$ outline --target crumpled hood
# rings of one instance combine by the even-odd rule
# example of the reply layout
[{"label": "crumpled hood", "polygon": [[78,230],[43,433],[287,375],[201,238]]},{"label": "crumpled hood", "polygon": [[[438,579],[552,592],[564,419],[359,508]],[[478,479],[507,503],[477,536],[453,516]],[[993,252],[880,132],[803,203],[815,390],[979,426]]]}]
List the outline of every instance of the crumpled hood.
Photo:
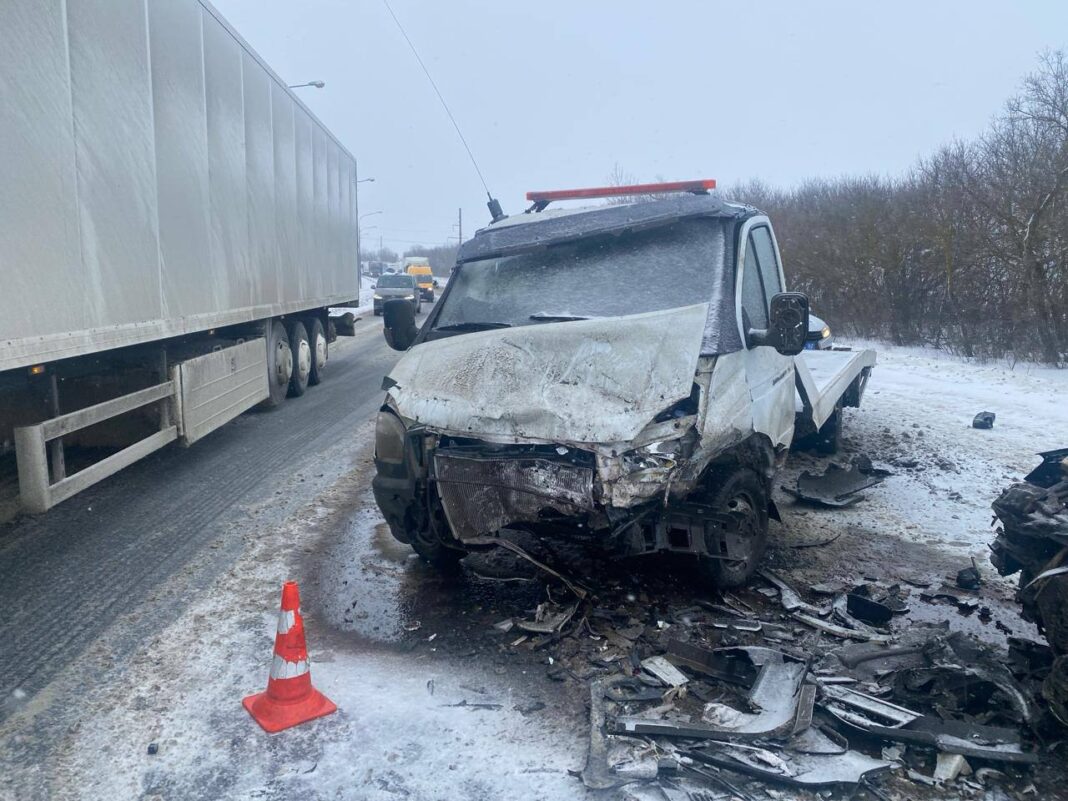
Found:
[{"label": "crumpled hood", "polygon": [[609,443],[630,441],[666,407],[690,394],[698,361],[707,311],[707,303],[682,308],[627,316],[534,325],[464,334],[420,344],[405,354],[389,374],[395,385],[388,390],[402,416],[442,431],[495,441],[534,440],[573,443]]}]

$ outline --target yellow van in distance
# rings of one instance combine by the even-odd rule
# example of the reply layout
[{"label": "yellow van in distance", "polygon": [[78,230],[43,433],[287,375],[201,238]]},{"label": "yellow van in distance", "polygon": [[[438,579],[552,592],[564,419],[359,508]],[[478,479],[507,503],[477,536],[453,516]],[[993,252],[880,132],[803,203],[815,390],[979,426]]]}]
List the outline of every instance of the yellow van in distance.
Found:
[{"label": "yellow van in distance", "polygon": [[405,272],[416,277],[420,293],[422,299],[433,302],[435,298],[435,289],[436,283],[427,257],[417,257],[405,257]]}]

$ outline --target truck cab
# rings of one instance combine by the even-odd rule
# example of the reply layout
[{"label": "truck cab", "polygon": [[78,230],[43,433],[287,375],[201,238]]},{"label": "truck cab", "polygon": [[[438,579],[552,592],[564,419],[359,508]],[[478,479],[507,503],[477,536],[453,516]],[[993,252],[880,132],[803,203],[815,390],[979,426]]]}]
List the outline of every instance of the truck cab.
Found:
[{"label": "truck cab", "polygon": [[548,212],[537,192],[529,214],[494,222],[461,246],[456,267],[442,298],[417,333],[403,308],[386,308],[385,333],[391,346],[408,350],[383,382],[387,393],[376,427],[374,495],[394,535],[434,563],[456,560],[471,546],[519,527],[543,535],[590,538],[623,554],[678,550],[699,555],[711,580],[726,587],[744,583],[757,567],[766,543],[773,476],[789,450],[795,427],[795,360],[807,336],[807,298],[788,291],[771,221],[758,210],[707,194],[708,182],[692,182],[681,193],[630,204]]}]

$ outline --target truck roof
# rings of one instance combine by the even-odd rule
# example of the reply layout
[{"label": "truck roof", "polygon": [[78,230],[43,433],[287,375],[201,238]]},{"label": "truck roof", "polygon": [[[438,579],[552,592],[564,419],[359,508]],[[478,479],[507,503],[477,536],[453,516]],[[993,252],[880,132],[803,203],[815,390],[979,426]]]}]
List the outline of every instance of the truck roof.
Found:
[{"label": "truck roof", "polygon": [[718,195],[679,194],[666,197],[623,204],[530,212],[502,219],[477,231],[474,237],[461,245],[457,258],[458,263],[521,252],[536,247],[558,244],[597,234],[621,232],[628,229],[656,228],[689,218],[710,217],[741,219],[759,213],[755,208],[722,200]]}]

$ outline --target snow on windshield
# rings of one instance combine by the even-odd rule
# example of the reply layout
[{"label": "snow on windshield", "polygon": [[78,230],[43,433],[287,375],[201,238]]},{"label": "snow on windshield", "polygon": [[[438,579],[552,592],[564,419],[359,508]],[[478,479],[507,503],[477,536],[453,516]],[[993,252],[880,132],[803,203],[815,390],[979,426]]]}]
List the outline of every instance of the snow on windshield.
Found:
[{"label": "snow on windshield", "polygon": [[445,298],[434,328],[477,323],[505,323],[513,326],[530,325],[555,320],[618,316],[681,307],[709,301],[722,293],[725,236],[722,221],[713,219],[690,219],[650,231],[593,237],[529,253],[465,263],[452,278],[453,287]]}]

